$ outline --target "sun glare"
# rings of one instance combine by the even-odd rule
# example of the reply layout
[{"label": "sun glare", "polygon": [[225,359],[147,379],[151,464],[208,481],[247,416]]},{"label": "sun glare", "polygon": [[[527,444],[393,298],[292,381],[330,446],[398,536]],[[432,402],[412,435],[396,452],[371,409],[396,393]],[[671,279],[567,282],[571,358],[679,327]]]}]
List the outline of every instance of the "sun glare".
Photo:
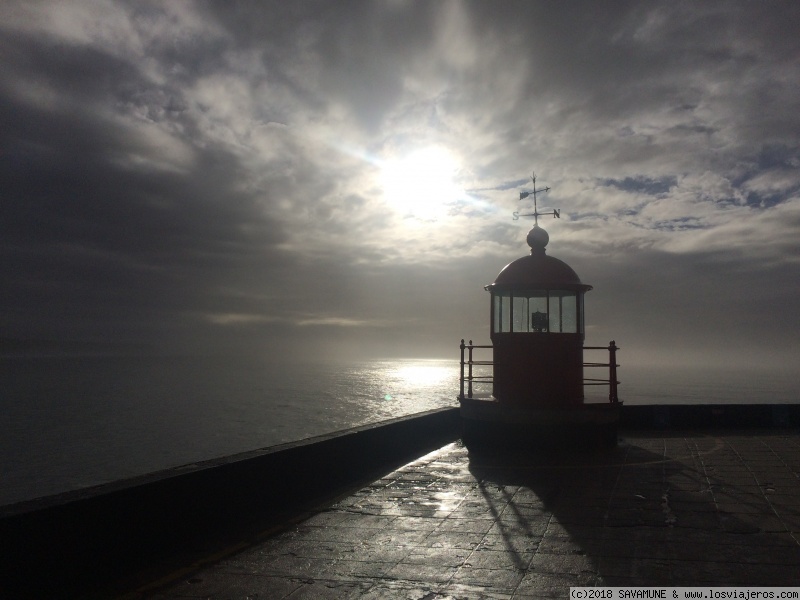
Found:
[{"label": "sun glare", "polygon": [[424,221],[435,221],[445,216],[448,210],[448,206],[454,202],[462,192],[454,181],[458,165],[451,153],[439,147],[430,147],[410,154],[405,157],[388,161],[382,166],[381,179],[385,201],[404,217],[412,217]]},{"label": "sun glare", "polygon": [[451,368],[433,365],[408,365],[397,368],[394,374],[400,384],[405,387],[414,387],[429,386],[441,383],[446,380],[451,376],[452,372]]}]

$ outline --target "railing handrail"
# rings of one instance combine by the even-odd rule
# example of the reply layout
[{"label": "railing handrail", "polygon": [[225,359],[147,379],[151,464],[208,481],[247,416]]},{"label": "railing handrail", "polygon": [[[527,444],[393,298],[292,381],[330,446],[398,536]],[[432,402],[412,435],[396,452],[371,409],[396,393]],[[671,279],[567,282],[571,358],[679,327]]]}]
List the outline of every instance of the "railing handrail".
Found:
[{"label": "railing handrail", "polygon": [[[460,366],[460,393],[459,398],[465,398],[464,389],[464,383],[467,382],[467,398],[473,398],[472,382],[489,383],[494,381],[493,375],[473,375],[472,366],[493,366],[494,360],[473,360],[473,349],[493,349],[494,345],[474,345],[471,339],[467,345],[463,338],[460,344],[461,357]],[[616,351],[620,349],[612,339],[607,346],[582,346],[583,350],[607,350],[609,354],[609,362],[584,362],[583,367],[609,367],[609,379],[595,378],[583,378],[583,385],[609,385],[609,402],[614,404],[619,402],[617,390],[618,383],[616,369],[620,366],[616,361]],[[463,373],[467,365],[467,376]],[[465,362],[465,349],[467,353],[467,359]]]}]

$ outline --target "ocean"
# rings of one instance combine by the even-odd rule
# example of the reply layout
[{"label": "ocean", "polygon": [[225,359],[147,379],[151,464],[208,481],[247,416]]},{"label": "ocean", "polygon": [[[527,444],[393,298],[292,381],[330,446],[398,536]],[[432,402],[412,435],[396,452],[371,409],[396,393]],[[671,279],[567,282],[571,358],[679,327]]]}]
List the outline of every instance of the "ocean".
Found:
[{"label": "ocean", "polygon": [[[177,466],[302,439],[342,429],[441,407],[457,406],[459,365],[457,360],[394,359],[344,363],[273,364],[257,358],[179,358],[51,357],[47,358],[0,358],[0,505],[7,504],[114,481]],[[756,403],[800,402],[798,376],[788,373],[625,367],[624,362],[618,373],[620,399],[629,404]],[[602,400],[606,389],[592,388],[593,400]]]}]

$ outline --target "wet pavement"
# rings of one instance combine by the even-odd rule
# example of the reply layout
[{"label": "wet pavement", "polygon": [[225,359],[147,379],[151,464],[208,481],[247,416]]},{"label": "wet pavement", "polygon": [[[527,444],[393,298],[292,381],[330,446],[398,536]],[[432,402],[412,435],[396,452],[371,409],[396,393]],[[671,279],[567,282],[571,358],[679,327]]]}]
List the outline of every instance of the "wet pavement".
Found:
[{"label": "wet pavement", "polygon": [[800,437],[794,432],[708,432],[624,434],[618,448],[600,451],[556,451],[501,457],[471,453],[457,441],[407,465],[285,529],[243,544],[221,556],[130,594],[128,598],[290,598],[410,598],[567,598],[569,586],[703,586],[707,585],[800,586]]}]

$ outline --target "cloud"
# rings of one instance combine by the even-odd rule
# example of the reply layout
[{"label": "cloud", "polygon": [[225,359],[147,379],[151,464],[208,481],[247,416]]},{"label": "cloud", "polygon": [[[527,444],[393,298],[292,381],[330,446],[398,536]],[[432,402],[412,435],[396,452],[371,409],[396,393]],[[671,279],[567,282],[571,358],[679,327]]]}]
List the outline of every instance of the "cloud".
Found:
[{"label": "cloud", "polygon": [[267,315],[235,313],[209,314],[203,316],[210,322],[219,325],[235,325],[261,323],[268,323],[277,320]]},{"label": "cloud", "polygon": [[[5,2],[0,10],[0,89],[2,236],[5,329],[10,337],[83,340],[164,341],[185,349],[245,335],[248,349],[294,332],[303,344],[318,333],[389,348],[446,347],[430,340],[461,339],[465,327],[486,335],[484,286],[504,264],[528,251],[523,240],[529,223],[510,220],[532,169],[550,189],[541,204],[561,209],[562,219],[543,222],[551,234],[550,252],[606,282],[617,305],[598,300],[597,329],[627,328],[633,312],[642,329],[672,335],[658,315],[665,298],[646,261],[683,293],[682,310],[698,311],[689,333],[730,348],[727,338],[786,348],[785,333],[768,327],[771,338],[734,325],[751,299],[761,298],[748,281],[771,287],[770,311],[785,315],[794,301],[797,264],[800,72],[797,3],[536,3],[388,2],[138,3],[87,1],[68,3]],[[454,182],[463,192],[433,221],[405,218],[384,201],[379,170],[389,160],[429,147],[445,148],[460,163]],[[724,318],[706,291],[709,268],[728,274]],[[630,331],[644,346],[658,343]]]},{"label": "cloud", "polygon": [[317,327],[321,326],[344,327],[361,327],[367,325],[375,326],[377,323],[370,323],[364,320],[338,317],[321,317],[318,316],[314,317],[303,318],[295,322],[299,327],[305,327],[312,326]]}]

